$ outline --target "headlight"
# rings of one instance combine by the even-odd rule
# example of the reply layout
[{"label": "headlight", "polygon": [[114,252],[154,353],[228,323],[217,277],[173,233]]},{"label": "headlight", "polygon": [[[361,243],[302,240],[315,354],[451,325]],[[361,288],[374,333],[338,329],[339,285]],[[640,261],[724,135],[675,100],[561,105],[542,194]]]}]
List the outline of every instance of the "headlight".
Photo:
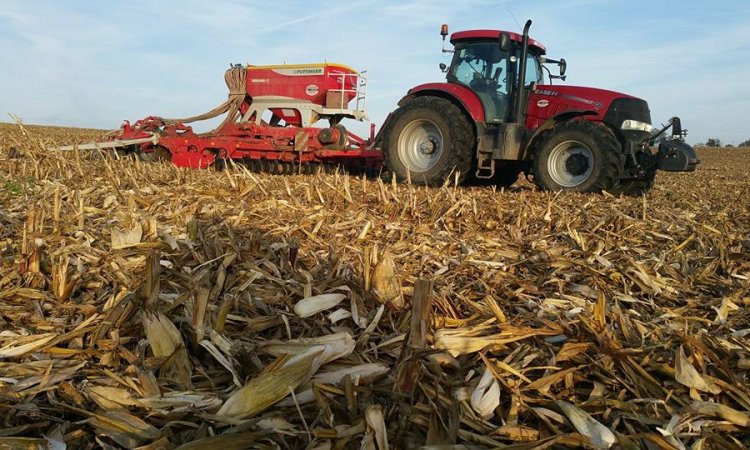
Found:
[{"label": "headlight", "polygon": [[625,120],[622,125],[622,130],[631,131],[641,131],[650,132],[654,129],[651,124],[634,120]]}]

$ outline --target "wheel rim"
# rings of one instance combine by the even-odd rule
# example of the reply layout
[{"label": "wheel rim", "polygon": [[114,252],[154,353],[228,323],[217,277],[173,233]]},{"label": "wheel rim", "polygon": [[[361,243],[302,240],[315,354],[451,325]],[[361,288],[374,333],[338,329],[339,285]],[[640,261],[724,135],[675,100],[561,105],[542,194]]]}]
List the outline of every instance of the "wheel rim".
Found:
[{"label": "wheel rim", "polygon": [[431,121],[426,119],[417,119],[406,125],[400,134],[398,140],[398,155],[400,160],[405,167],[412,172],[426,172],[436,165],[443,151],[443,136],[437,125]]},{"label": "wheel rim", "polygon": [[594,160],[593,153],[589,147],[578,141],[571,140],[558,144],[551,152],[547,161],[547,166],[548,172],[553,181],[560,186],[567,188],[575,187],[580,185],[586,181],[591,175],[593,171]]}]

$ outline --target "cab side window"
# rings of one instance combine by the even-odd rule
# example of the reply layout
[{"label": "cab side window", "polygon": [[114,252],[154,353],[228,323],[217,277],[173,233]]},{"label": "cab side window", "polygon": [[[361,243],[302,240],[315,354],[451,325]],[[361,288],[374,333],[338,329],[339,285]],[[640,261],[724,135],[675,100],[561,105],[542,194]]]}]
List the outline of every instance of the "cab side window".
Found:
[{"label": "cab side window", "polygon": [[533,83],[543,84],[542,74],[539,67],[537,58],[529,53],[527,60],[527,68],[525,84],[527,86]]}]

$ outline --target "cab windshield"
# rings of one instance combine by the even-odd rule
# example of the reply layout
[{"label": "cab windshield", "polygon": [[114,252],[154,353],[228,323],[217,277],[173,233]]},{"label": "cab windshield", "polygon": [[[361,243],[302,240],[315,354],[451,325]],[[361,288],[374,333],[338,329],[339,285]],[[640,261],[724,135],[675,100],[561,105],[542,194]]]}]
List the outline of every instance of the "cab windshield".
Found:
[{"label": "cab windshield", "polygon": [[[476,93],[484,107],[487,122],[503,122],[506,118],[512,98],[511,87],[512,77],[508,78],[508,73],[516,73],[515,61],[520,57],[520,51],[513,51],[519,55],[513,58],[509,58],[509,52],[500,51],[497,41],[486,41],[484,42],[468,42],[456,44],[453,59],[447,75],[447,81],[464,85]],[[526,85],[541,82],[542,75],[537,57],[529,53],[526,78]]]}]

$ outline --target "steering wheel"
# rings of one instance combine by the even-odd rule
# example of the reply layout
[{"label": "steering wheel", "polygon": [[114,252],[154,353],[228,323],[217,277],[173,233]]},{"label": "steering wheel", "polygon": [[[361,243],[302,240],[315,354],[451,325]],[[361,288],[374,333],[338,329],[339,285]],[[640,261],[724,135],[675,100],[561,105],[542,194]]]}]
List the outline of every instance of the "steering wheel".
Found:
[{"label": "steering wheel", "polygon": [[477,92],[490,92],[497,89],[497,82],[491,79],[485,78],[480,76],[476,76],[470,81],[469,85],[471,89]]},{"label": "steering wheel", "polygon": [[484,77],[483,73],[475,69],[474,77],[469,84],[472,89],[478,92],[484,92],[496,94],[499,84],[499,78],[503,71],[502,67],[497,67],[494,72],[491,78]]}]

